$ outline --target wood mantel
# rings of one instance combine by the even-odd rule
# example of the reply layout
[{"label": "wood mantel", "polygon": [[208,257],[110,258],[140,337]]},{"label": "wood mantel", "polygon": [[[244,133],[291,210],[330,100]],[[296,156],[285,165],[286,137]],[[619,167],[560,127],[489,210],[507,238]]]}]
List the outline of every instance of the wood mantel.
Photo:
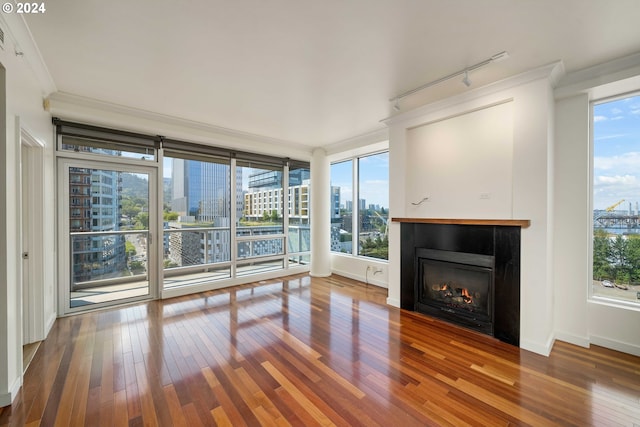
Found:
[{"label": "wood mantel", "polygon": [[403,218],[393,217],[392,222],[409,223],[443,224],[464,225],[482,225],[505,226],[520,226],[518,227],[526,228],[530,226],[530,220],[502,219],[456,219],[434,218]]}]

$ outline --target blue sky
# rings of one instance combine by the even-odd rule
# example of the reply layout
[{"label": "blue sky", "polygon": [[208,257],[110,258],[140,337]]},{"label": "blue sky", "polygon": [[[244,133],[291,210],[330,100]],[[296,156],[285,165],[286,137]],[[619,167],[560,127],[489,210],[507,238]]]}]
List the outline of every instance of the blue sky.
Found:
[{"label": "blue sky", "polygon": [[[360,194],[359,198],[366,200],[367,208],[370,204],[379,205],[385,208],[389,208],[389,190],[388,186],[389,178],[389,159],[388,152],[386,152],[360,158],[359,166]],[[331,185],[341,187],[341,204],[345,205],[345,200],[353,200],[352,169],[352,161],[334,163],[331,167]]]},{"label": "blue sky", "polygon": [[640,95],[609,102],[594,105],[594,129],[593,133],[594,145],[594,195],[593,201],[594,209],[604,209],[623,199],[626,200],[616,209],[623,210],[628,210],[630,201],[635,212],[637,202],[640,206]]}]

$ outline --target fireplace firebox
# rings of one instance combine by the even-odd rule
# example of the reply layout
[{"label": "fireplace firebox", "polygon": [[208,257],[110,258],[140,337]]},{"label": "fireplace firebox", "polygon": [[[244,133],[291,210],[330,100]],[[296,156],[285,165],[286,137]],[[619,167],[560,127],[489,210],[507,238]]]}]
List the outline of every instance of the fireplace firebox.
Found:
[{"label": "fireplace firebox", "polygon": [[493,336],[494,267],[495,261],[493,256],[469,253],[417,248],[416,253],[416,272],[415,285],[417,298],[415,307],[417,311]]},{"label": "fireplace firebox", "polygon": [[[438,317],[444,320],[491,335],[502,341],[519,346],[520,323],[520,227],[527,226],[526,221],[510,221],[498,220],[490,221],[470,220],[463,223],[447,223],[451,220],[403,218],[393,220],[401,222],[401,261],[400,306],[404,309]],[[449,278],[438,276],[451,273],[450,267],[457,271]],[[431,274],[436,275],[434,279],[429,278]],[[455,255],[453,260],[448,255]]]}]

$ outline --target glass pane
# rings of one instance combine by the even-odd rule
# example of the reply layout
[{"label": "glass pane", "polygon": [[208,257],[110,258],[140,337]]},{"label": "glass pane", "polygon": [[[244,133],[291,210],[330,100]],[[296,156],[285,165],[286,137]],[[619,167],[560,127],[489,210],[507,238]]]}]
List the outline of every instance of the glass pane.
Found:
[{"label": "glass pane", "polygon": [[236,275],[239,277],[276,270],[280,270],[284,268],[284,261],[280,259],[281,260],[256,261],[249,263],[238,263],[236,271]]},{"label": "glass pane", "polygon": [[70,307],[75,307],[141,296],[150,294],[147,273],[147,249],[149,218],[149,175],[144,173],[131,173],[112,170],[70,167],[69,172],[69,205],[71,264]]},{"label": "glass pane", "polygon": [[87,153],[98,154],[106,156],[113,156],[137,159],[146,160],[155,160],[155,150],[150,148],[148,149],[142,147],[138,147],[94,140],[82,139],[64,136],[60,148],[63,151],[70,151],[80,153]]},{"label": "glass pane", "polygon": [[250,164],[242,162],[237,162],[237,175],[239,179],[236,183],[236,196],[241,205],[242,209],[239,216],[239,223],[237,229],[237,236],[273,234],[280,234],[284,233],[283,226],[284,198],[283,193],[283,168],[276,168],[269,166],[261,166],[254,163]]},{"label": "glass pane", "polygon": [[638,186],[640,175],[636,160],[640,151],[640,123],[637,118],[640,107],[640,95],[593,106],[593,227],[593,295],[631,302],[640,302],[640,194]]},{"label": "glass pane", "polygon": [[305,252],[310,251],[310,215],[309,206],[310,170],[306,168],[300,168],[289,170],[289,207],[288,212],[289,216],[288,237],[288,252],[291,253]]},{"label": "glass pane", "polygon": [[164,229],[163,247],[164,287],[182,286],[230,277],[230,267],[215,265],[229,262],[231,258],[230,243],[231,206],[233,202],[231,195],[231,167],[229,161],[207,160],[199,160],[174,157],[164,157],[163,219]]},{"label": "glass pane", "polygon": [[331,221],[331,250],[335,252],[352,253],[352,233],[353,197],[353,162],[351,160],[343,162],[337,163],[331,165],[331,211],[330,215]]},{"label": "glass pane", "polygon": [[268,239],[241,241],[237,242],[237,258],[239,259],[282,254],[284,253],[284,243],[282,238],[271,238]]},{"label": "glass pane", "polygon": [[358,251],[359,255],[388,260],[388,236],[389,164],[388,152],[368,156],[359,158],[358,171],[359,198],[358,221],[359,244]]}]

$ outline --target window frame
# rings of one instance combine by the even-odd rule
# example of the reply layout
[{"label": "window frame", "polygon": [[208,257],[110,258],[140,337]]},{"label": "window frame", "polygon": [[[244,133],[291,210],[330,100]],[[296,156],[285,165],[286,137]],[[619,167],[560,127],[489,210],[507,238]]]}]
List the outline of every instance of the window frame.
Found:
[{"label": "window frame", "polygon": [[633,97],[640,97],[640,89],[638,89],[589,100],[589,156],[588,160],[589,168],[589,188],[588,195],[589,199],[588,214],[589,233],[588,262],[588,299],[593,302],[602,303],[613,306],[629,308],[636,310],[640,309],[640,297],[635,301],[622,299],[609,296],[596,294],[594,291],[594,256],[595,220],[594,216],[595,166],[594,162],[595,154],[595,112],[596,106],[622,100]]},{"label": "window frame", "polygon": [[[351,175],[352,185],[352,209],[351,213],[352,217],[352,243],[351,252],[341,252],[330,250],[331,255],[345,256],[358,258],[371,261],[388,263],[388,259],[378,258],[360,254],[359,245],[359,240],[360,230],[359,223],[361,187],[360,182],[360,159],[390,152],[387,141],[376,145],[368,150],[359,150],[352,152],[347,156],[339,156],[330,159],[330,168],[329,175],[330,183],[329,187],[331,188],[331,166],[341,163],[351,161],[352,165],[352,171]],[[388,205],[385,209],[389,210]],[[331,189],[330,196],[332,198]]]}]

